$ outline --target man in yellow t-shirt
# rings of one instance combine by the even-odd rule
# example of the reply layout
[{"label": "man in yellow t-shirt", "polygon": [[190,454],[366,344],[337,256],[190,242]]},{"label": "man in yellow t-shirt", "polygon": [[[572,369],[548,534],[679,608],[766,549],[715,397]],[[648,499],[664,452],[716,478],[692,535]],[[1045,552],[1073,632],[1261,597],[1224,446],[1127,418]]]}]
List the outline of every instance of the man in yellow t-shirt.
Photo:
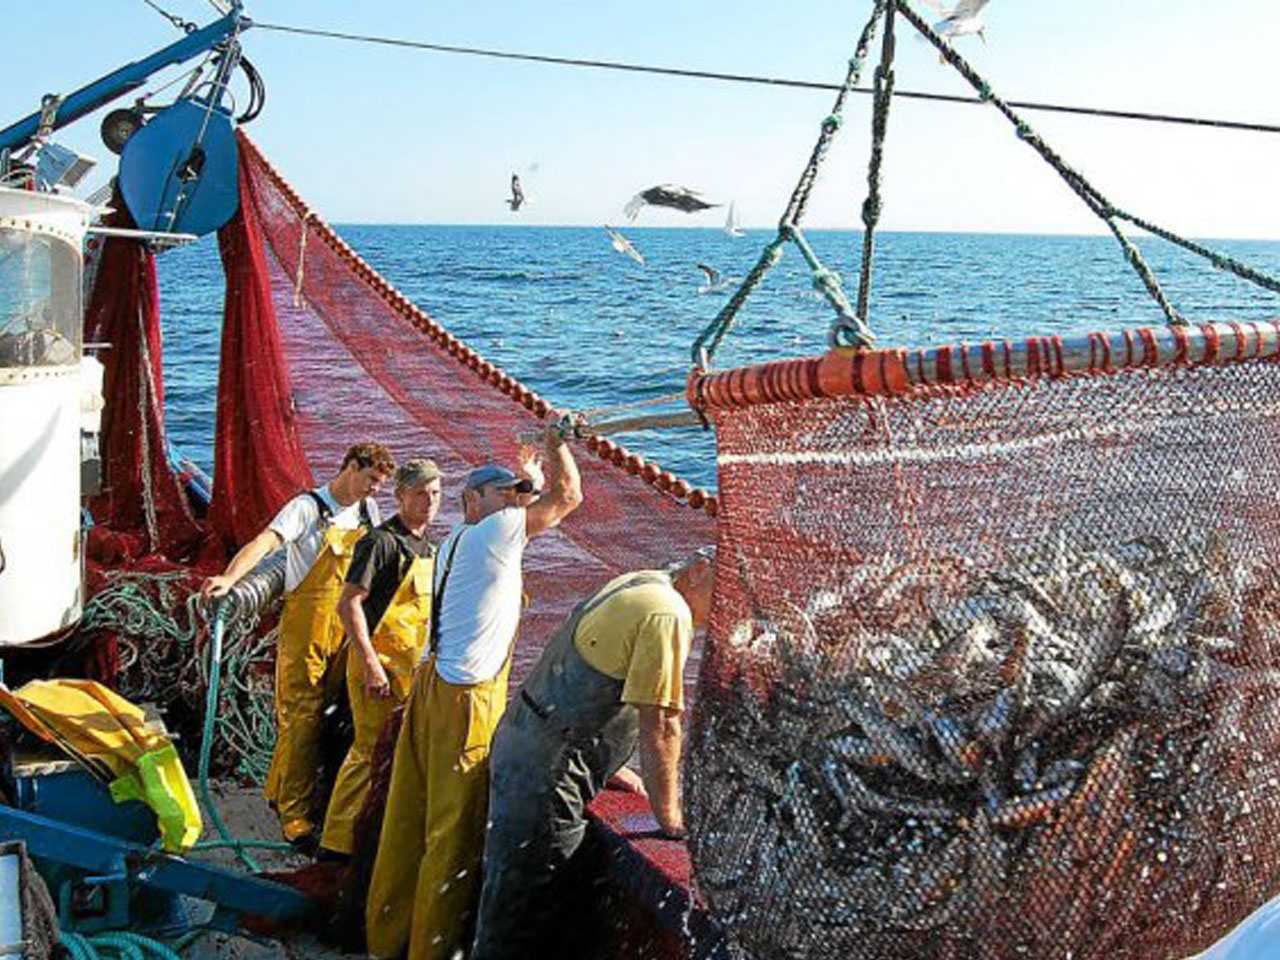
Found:
[{"label": "man in yellow t-shirt", "polygon": [[554,915],[553,879],[582,843],[586,825],[583,811],[610,777],[620,772],[638,744],[643,784],[662,834],[675,840],[685,835],[679,793],[684,671],[695,629],[704,623],[710,610],[713,578],[713,555],[707,548],[663,571],[642,571],[615,578],[582,603],[555,634],[498,727],[492,743],[490,792],[481,899],[472,960],[494,960],[538,955],[547,916]]}]

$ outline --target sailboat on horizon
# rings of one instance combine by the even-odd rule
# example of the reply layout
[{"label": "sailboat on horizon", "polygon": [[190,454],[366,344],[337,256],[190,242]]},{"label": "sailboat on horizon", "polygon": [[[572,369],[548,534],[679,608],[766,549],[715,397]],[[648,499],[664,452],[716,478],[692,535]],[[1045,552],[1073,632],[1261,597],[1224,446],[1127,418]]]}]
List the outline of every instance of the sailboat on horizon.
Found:
[{"label": "sailboat on horizon", "polygon": [[724,227],[724,232],[731,237],[740,237],[744,236],[744,231],[740,228],[736,208],[735,202],[731,201],[728,210]]}]

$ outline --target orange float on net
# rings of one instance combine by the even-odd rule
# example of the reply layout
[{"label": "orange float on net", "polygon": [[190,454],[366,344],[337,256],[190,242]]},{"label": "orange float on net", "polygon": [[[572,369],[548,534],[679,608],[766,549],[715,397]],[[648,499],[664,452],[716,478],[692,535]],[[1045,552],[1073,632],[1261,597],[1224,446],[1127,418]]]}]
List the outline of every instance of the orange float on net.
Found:
[{"label": "orange float on net", "polygon": [[704,508],[708,515],[712,517],[716,517],[718,513],[718,497],[714,495],[709,495],[705,501]]},{"label": "orange float on net", "polygon": [[654,485],[664,491],[669,491],[677,480],[674,474],[668,471],[661,471],[655,479]]},{"label": "orange float on net", "polygon": [[550,404],[546,401],[544,399],[538,398],[535,403],[533,408],[536,415],[541,418],[546,417],[551,408]]},{"label": "orange float on net", "polygon": [[618,445],[613,452],[611,458],[612,463],[616,466],[621,467],[625,466],[630,455],[629,451],[624,447]]},{"label": "orange float on net", "polygon": [[690,507],[697,509],[702,508],[705,504],[707,500],[707,495],[706,491],[700,488],[693,488],[688,495],[688,503]]},{"label": "orange float on net", "polygon": [[585,448],[592,453],[597,453],[599,445],[602,442],[600,437],[595,436],[589,436],[584,443]]},{"label": "orange float on net", "polygon": [[682,479],[677,479],[671,485],[668,491],[670,494],[678,499],[684,499],[688,497],[692,486],[686,481]]},{"label": "orange float on net", "polygon": [[601,459],[610,460],[614,452],[617,448],[613,442],[607,439],[599,439],[595,452]]},{"label": "orange float on net", "polygon": [[656,463],[650,462],[644,463],[640,473],[641,478],[652,485],[656,480],[661,472],[661,468]]},{"label": "orange float on net", "polygon": [[634,453],[627,456],[625,462],[625,466],[629,474],[634,475],[639,475],[645,464],[644,458],[640,455]]}]

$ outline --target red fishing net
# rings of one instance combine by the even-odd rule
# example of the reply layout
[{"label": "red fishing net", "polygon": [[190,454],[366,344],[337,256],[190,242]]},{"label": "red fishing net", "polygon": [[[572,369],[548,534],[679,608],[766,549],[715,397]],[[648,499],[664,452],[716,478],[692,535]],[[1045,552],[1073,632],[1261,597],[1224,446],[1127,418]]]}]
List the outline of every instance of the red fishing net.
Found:
[{"label": "red fishing net", "polygon": [[241,209],[219,232],[219,244],[226,280],[217,405],[214,474],[217,479],[209,515],[210,525],[231,549],[252,539],[290,497],[314,483],[300,440],[292,398],[290,375],[276,323],[261,230],[255,216],[244,213],[255,209],[253,198],[254,180],[242,175],[239,180]]},{"label": "red fishing net", "polygon": [[[347,445],[362,439],[380,440],[400,459],[420,455],[433,457],[444,471],[446,496],[441,519],[449,524],[460,517],[459,495],[466,470],[489,460],[515,464],[522,434],[538,431],[549,404],[485,360],[395,290],[325,225],[269,166],[252,143],[240,135],[242,175],[247,182],[245,218],[256,220],[263,236],[272,298],[292,382],[294,411],[312,470],[320,480],[336,472]],[[532,542],[524,562],[529,599],[512,677],[518,681],[539,653],[544,640],[578,600],[621,571],[651,566],[710,541],[714,523],[703,508],[707,495],[613,444],[574,444],[583,479],[584,505],[555,531]],[[559,405],[572,406],[574,397],[554,398]]]},{"label": "red fishing net", "polygon": [[1205,948],[1280,889],[1280,523],[1272,494],[1280,480],[1280,325],[1268,323],[993,344],[966,350],[847,352],[694,379],[690,391],[716,423],[721,481],[716,600],[703,660],[687,781],[696,882],[723,924],[752,957],[909,958],[1177,958]]},{"label": "red fishing net", "polygon": [[[104,493],[91,504],[95,520],[119,536],[136,533],[135,542],[110,543],[107,529],[98,532],[110,562],[154,552],[179,560],[189,559],[202,542],[202,532],[181,489],[169,467],[164,428],[164,394],[159,304],[154,257],[136,240],[109,237],[100,249],[94,285],[85,314],[85,342],[106,344],[100,355],[104,368],[103,396],[110,398],[103,411],[101,434]],[[111,225],[129,228],[135,226],[118,197]]]}]

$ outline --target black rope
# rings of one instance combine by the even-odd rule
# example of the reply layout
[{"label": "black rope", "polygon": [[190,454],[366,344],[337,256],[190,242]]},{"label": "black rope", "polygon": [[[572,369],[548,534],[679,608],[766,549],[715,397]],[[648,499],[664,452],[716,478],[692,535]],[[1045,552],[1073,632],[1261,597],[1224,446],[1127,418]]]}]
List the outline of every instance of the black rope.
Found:
[{"label": "black rope", "polygon": [[[757,75],[675,68],[611,61],[530,54],[298,27],[280,24],[254,22],[255,28],[302,35],[481,57],[659,75],[810,90],[837,91],[841,89],[839,84]],[[1007,105],[1022,110],[1063,113],[1117,119],[1187,125],[1265,133],[1280,133],[1280,124],[1258,123],[1182,115],[1010,100]],[[909,99],[980,106],[985,102],[982,98],[918,91],[896,90],[893,96]],[[854,92],[870,95],[873,91],[860,88]]]},{"label": "black rope", "polygon": [[197,25],[165,10],[152,0],[143,0],[143,2],[169,21],[172,25],[188,34],[192,33],[197,29]]}]

